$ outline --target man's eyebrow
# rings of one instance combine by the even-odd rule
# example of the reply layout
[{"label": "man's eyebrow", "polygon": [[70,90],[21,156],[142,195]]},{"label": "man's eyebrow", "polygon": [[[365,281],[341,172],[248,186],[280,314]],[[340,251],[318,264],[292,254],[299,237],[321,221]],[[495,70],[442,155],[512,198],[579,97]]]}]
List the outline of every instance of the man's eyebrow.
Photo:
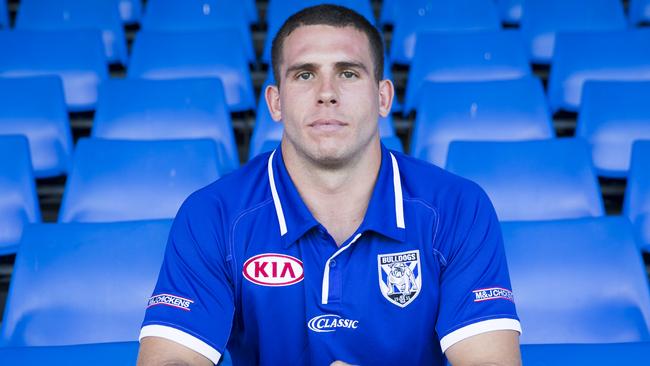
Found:
[{"label": "man's eyebrow", "polygon": [[337,62],[335,65],[336,68],[340,70],[343,69],[358,69],[368,73],[368,70],[364,64],[359,62],[355,62],[341,61],[342,62]]},{"label": "man's eyebrow", "polygon": [[317,69],[317,68],[316,64],[312,63],[298,63],[300,64],[295,64],[288,67],[285,73],[285,77],[287,77],[292,73],[296,71],[301,70],[312,71]]}]

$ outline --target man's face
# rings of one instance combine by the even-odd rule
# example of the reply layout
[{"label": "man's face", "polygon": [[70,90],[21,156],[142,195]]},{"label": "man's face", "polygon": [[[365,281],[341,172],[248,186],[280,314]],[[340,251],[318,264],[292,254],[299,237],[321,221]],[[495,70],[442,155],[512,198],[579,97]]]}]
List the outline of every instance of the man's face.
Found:
[{"label": "man's face", "polygon": [[393,96],[393,88],[390,81],[377,82],[373,76],[374,68],[369,42],[365,34],[351,27],[340,28],[322,25],[299,27],[284,40],[280,70],[280,90],[273,86],[266,89],[266,97],[273,119],[284,123],[283,147],[321,165],[338,166],[346,163],[367,149],[373,141],[378,141],[378,115],[387,116]]}]

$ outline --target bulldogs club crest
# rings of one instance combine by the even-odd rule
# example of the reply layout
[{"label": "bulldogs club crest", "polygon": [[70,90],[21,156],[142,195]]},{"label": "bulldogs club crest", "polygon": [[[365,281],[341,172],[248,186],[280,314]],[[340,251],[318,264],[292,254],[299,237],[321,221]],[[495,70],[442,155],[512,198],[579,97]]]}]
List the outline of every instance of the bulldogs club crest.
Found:
[{"label": "bulldogs club crest", "polygon": [[405,307],[413,301],[420,292],[421,286],[421,270],[420,265],[419,250],[414,250],[405,252],[378,255],[378,272],[380,289],[383,295],[387,300],[396,305],[401,307]]}]

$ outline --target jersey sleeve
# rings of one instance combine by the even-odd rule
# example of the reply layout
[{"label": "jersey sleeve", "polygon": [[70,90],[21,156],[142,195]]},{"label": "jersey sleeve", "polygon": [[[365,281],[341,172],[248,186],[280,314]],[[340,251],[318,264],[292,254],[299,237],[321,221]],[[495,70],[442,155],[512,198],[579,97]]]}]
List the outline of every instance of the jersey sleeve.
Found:
[{"label": "jersey sleeve", "polygon": [[172,225],[159,277],[152,295],[148,302],[144,320],[139,338],[154,336],[174,341],[201,354],[216,364],[223,353],[231,330],[234,308],[232,277],[228,265],[226,251],[219,239],[218,215],[205,201],[191,196],[180,209]]},{"label": "jersey sleeve", "polygon": [[449,217],[441,219],[445,221],[441,240],[446,244],[441,248],[442,256],[442,269],[440,279],[440,303],[436,328],[443,353],[452,345],[471,336],[494,330],[514,330],[521,333],[521,328],[516,312],[505,255],[500,225],[493,207],[486,194],[477,186],[470,186],[471,190],[461,201]]}]

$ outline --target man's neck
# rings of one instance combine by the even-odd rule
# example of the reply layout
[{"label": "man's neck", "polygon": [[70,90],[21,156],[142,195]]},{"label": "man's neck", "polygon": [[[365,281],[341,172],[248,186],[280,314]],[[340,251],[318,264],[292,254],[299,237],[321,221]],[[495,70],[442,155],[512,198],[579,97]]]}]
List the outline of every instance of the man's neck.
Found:
[{"label": "man's neck", "polygon": [[335,168],[320,166],[307,158],[302,157],[283,141],[282,146],[283,157],[287,170],[301,197],[312,214],[329,232],[339,246],[353,234],[362,222],[368,206],[378,174],[381,162],[381,150],[378,140],[374,140],[356,159],[343,166]]}]

